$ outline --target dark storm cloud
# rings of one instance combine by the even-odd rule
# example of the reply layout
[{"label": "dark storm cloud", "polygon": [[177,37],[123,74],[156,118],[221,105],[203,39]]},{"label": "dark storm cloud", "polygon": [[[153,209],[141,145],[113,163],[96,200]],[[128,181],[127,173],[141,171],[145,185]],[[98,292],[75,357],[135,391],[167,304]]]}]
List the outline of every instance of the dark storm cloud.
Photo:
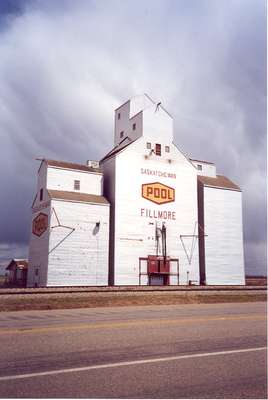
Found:
[{"label": "dark storm cloud", "polygon": [[209,0],[126,2],[118,1],[37,1],[15,1],[4,13],[9,15],[8,23],[0,31],[0,131],[2,155],[0,159],[1,187],[5,188],[0,199],[2,214],[0,240],[3,248],[2,259],[6,258],[10,243],[10,256],[22,246],[20,256],[24,256],[30,230],[30,207],[33,196],[38,163],[33,159],[38,156],[82,162],[89,158],[98,159],[113,145],[113,109],[130,97],[144,92],[161,101],[174,117],[175,141],[184,152],[195,157],[216,162],[218,172],[227,175],[242,187],[244,195],[244,222],[246,265],[251,274],[264,272],[266,229],[265,221],[266,181],[265,173],[266,91],[266,35],[265,2],[261,0],[229,0],[225,2]]},{"label": "dark storm cloud", "polygon": [[23,11],[24,10],[25,0],[2,0],[0,3],[0,20],[8,19],[9,18],[20,15]]}]

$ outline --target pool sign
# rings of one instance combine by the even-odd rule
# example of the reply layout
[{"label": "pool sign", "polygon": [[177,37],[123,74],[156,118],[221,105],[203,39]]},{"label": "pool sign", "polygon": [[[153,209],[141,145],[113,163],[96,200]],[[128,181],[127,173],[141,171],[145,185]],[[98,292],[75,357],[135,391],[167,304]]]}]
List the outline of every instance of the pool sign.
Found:
[{"label": "pool sign", "polygon": [[152,202],[161,205],[159,204],[164,204],[172,202],[176,201],[175,200],[175,189],[158,182],[156,182],[152,183],[142,184],[142,197]]},{"label": "pool sign", "polygon": [[33,219],[32,226],[32,233],[37,236],[39,237],[47,230],[48,224],[48,215],[41,212]]}]

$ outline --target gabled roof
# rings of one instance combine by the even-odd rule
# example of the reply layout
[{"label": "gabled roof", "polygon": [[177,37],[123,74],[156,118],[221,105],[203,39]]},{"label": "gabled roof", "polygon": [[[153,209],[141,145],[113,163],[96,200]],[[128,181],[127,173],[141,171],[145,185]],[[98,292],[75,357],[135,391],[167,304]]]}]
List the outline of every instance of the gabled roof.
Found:
[{"label": "gabled roof", "polygon": [[211,187],[220,188],[238,191],[241,191],[240,187],[238,186],[229,179],[226,177],[221,175],[217,175],[216,177],[217,178],[198,175],[198,181],[202,183],[204,186]]},{"label": "gabled roof", "polygon": [[6,270],[10,270],[12,266],[14,266],[20,269],[27,269],[28,267],[28,260],[24,259],[12,259],[6,268]]},{"label": "gabled roof", "polygon": [[139,138],[132,140],[127,136],[117,145],[101,159],[100,162],[102,162],[107,159],[114,156],[115,155],[119,152],[124,149],[132,143],[133,143]]},{"label": "gabled roof", "polygon": [[[128,137],[125,137],[124,139],[109,152],[100,160],[100,163],[114,156],[118,153],[123,150],[131,144],[140,139],[141,137],[135,138],[137,139],[132,140]],[[172,143],[175,147],[182,155],[189,164],[194,168],[196,167],[194,165],[191,161],[178,147],[176,144]]]},{"label": "gabled roof", "polygon": [[100,196],[91,194],[76,192],[63,191],[53,190],[48,190],[48,193],[51,199],[55,199],[68,201],[89,203],[100,204],[109,204],[109,203],[104,196]]},{"label": "gabled roof", "polygon": [[46,159],[41,160],[46,163],[49,166],[61,168],[65,169],[69,169],[81,171],[97,173],[101,173],[101,169],[100,168],[96,168],[90,167],[86,165],[61,161]]},{"label": "gabled roof", "polygon": [[197,162],[205,164],[215,165],[215,163],[202,160],[200,160],[189,158],[189,160],[193,162]]},{"label": "gabled roof", "polygon": [[[172,118],[171,114],[165,109],[161,103],[162,102],[157,102],[152,99],[147,93],[142,93],[144,94],[137,95],[126,101],[118,107],[115,110],[115,112],[122,108],[124,106],[128,103],[132,104],[131,103],[131,102],[138,98],[145,97],[151,102],[151,105],[149,105],[146,107],[145,107],[136,113],[135,115],[139,114],[139,113],[144,111],[147,108],[151,106],[159,104],[158,105],[159,107]],[[131,119],[134,117],[133,115],[129,118]]]}]

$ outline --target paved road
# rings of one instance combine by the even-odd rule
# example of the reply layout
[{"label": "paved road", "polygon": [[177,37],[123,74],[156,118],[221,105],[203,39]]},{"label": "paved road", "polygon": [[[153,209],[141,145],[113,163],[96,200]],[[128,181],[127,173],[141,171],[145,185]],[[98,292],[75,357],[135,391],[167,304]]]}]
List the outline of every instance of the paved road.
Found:
[{"label": "paved road", "polygon": [[0,313],[0,339],[1,347],[0,370],[0,397],[9,398],[23,397],[40,398],[78,397],[91,398],[266,398],[266,303],[229,303],[228,304],[131,307],[19,312]]}]

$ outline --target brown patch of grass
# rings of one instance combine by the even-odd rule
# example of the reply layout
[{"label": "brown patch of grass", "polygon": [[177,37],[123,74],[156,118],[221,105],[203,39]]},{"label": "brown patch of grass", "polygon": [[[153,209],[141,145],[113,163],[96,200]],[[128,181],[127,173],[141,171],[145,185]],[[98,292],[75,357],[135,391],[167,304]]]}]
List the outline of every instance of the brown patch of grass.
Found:
[{"label": "brown patch of grass", "polygon": [[141,293],[99,293],[55,294],[37,295],[39,294],[15,295],[7,295],[1,296],[0,311],[38,310],[59,309],[82,308],[120,306],[155,305],[189,304],[198,303],[242,302],[267,301],[267,296],[265,291],[262,292],[246,293],[237,292],[227,293],[203,293],[183,292]]},{"label": "brown patch of grass", "polygon": [[6,277],[1,275],[0,276],[0,287],[5,287]]}]

